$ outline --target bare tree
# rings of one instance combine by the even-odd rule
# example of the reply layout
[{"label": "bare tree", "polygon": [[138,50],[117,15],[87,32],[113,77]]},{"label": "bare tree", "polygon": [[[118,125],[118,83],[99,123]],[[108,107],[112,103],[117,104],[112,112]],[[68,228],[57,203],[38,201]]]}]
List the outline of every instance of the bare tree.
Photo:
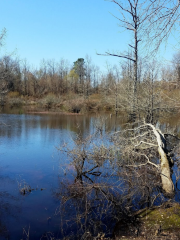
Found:
[{"label": "bare tree", "polygon": [[154,3],[154,8],[156,13],[147,23],[147,32],[149,36],[149,46],[153,44],[154,45],[155,43],[155,47],[154,50],[158,50],[160,46],[163,41],[167,41],[169,37],[173,30],[175,30],[177,35],[177,30],[179,27],[180,11],[179,13],[180,7],[180,1],[178,0],[173,0],[175,1],[169,0],[157,0],[153,1],[150,1]]},{"label": "bare tree", "polygon": [[84,97],[88,99],[90,94],[91,85],[92,75],[92,60],[90,56],[86,55],[85,60],[85,76],[84,91]]},{"label": "bare tree", "polygon": [[94,93],[98,93],[99,80],[100,70],[98,66],[94,65],[92,67],[92,81],[93,89]]},{"label": "bare tree", "polygon": [[69,69],[69,62],[66,60],[62,58],[61,59],[58,64],[58,84],[57,82],[58,88],[58,93],[60,94],[69,92],[68,91],[68,84],[67,77]]},{"label": "bare tree", "polygon": [[120,13],[119,17],[115,16],[118,20],[120,23],[120,27],[121,27],[133,34],[133,44],[128,44],[128,45],[131,50],[130,52],[122,54],[122,53],[118,54],[107,52],[106,51],[104,55],[111,56],[115,56],[120,58],[127,59],[133,63],[133,72],[132,99],[132,111],[133,117],[134,119],[136,115],[137,95],[138,73],[138,64],[139,50],[139,46],[140,42],[143,42],[145,38],[144,34],[146,29],[146,23],[152,19],[156,13],[156,9],[154,9],[154,1],[149,1],[145,0],[141,1],[137,0],[129,0],[124,3],[120,1],[112,0],[111,2],[115,3],[119,8]]},{"label": "bare tree", "polygon": [[178,86],[180,86],[180,52],[176,53],[173,57],[173,60],[172,60],[174,67],[175,74],[176,78],[176,83],[177,81]]},{"label": "bare tree", "polygon": [[[167,149],[167,141],[169,134],[163,134],[160,129],[158,129],[151,124],[144,122],[139,123],[139,125],[133,125],[132,128],[127,128],[123,131],[118,132],[114,133],[114,142],[117,147],[121,153],[121,159],[123,159],[122,163],[128,167],[132,167],[136,169],[145,166],[151,166],[151,172],[157,172],[161,178],[162,188],[166,195],[170,196],[174,196],[174,185],[171,178],[172,173],[171,168],[173,165],[173,161],[171,157],[171,151],[174,149]],[[158,155],[160,155],[160,159],[159,161]]]},{"label": "bare tree", "polygon": [[[6,81],[5,80],[7,74],[5,73],[4,68],[1,72],[0,77],[1,84],[0,91],[1,105],[4,105],[4,97],[8,90]],[[6,29],[3,29],[0,35],[0,47],[2,47],[4,42],[4,39],[6,35]],[[2,69],[3,64],[2,60],[0,61],[1,69]]]},{"label": "bare tree", "polygon": [[23,89],[23,93],[24,95],[28,95],[29,93],[28,79],[29,77],[30,68],[28,64],[26,59],[24,59],[23,64],[22,71],[22,75]]}]

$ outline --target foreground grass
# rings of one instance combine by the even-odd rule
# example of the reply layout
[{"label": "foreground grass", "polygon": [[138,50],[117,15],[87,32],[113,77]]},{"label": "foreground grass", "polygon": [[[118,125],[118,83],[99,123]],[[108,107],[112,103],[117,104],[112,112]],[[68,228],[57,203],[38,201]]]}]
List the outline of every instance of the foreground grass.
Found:
[{"label": "foreground grass", "polygon": [[126,225],[121,221],[116,225],[114,235],[114,239],[119,240],[129,240],[133,239],[142,240],[146,239],[149,240],[153,239],[154,240],[159,239],[172,240],[170,239],[176,240],[180,239],[180,204],[178,203],[173,203],[167,202],[160,207],[146,208],[137,212],[135,215],[136,215],[137,222],[135,223],[128,223],[127,221]]}]

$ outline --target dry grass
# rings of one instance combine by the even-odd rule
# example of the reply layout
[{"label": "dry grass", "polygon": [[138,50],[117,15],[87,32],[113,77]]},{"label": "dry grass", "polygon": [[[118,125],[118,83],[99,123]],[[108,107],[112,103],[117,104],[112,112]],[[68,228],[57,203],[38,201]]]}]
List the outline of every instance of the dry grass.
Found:
[{"label": "dry grass", "polygon": [[16,98],[20,96],[19,92],[15,91],[15,92],[10,91],[10,93],[9,91],[7,95],[8,97],[9,98]]}]

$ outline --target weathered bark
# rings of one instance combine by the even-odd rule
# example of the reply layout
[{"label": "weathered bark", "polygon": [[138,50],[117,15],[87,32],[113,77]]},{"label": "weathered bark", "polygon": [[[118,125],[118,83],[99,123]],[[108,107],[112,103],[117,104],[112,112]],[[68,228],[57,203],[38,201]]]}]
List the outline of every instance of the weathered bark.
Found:
[{"label": "weathered bark", "polygon": [[161,176],[162,186],[163,189],[167,195],[174,195],[174,185],[171,178],[171,170],[170,165],[172,164],[172,160],[168,155],[168,151],[166,145],[166,140],[164,136],[161,132],[161,131],[157,129],[151,124],[146,124],[151,127],[157,139],[158,147],[158,151],[160,155]]}]

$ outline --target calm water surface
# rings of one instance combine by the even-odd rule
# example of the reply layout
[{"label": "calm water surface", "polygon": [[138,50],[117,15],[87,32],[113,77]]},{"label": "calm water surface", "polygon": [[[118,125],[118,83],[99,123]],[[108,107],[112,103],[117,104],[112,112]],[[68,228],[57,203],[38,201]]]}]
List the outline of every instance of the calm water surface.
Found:
[{"label": "calm water surface", "polygon": [[[45,233],[50,232],[55,233],[57,237],[61,224],[61,220],[60,216],[55,214],[60,204],[59,199],[53,196],[59,186],[59,182],[64,176],[64,171],[62,166],[69,163],[65,155],[56,149],[65,142],[72,143],[72,139],[80,130],[82,137],[94,131],[94,122],[97,117],[96,115],[88,116],[61,115],[49,114],[50,115],[26,114],[19,115],[13,114],[1,114],[0,117],[0,202],[0,239],[26,239],[29,231],[30,239],[40,239]],[[107,120],[106,129],[109,131],[118,125],[114,118],[110,119],[108,114],[104,116]],[[28,194],[22,195],[19,190],[24,184],[28,185],[34,190]],[[123,122],[122,118],[117,121]]]},{"label": "calm water surface", "polygon": [[[98,116],[96,115],[86,116],[76,115],[62,115],[48,114],[44,115],[32,114],[24,114],[20,115],[12,114],[1,114],[0,117],[0,204],[0,239],[10,239],[14,240],[21,239],[27,239],[28,232],[31,239],[40,239],[44,235],[48,239],[47,231],[53,233],[58,237],[62,239],[62,231],[61,233],[62,222],[61,213],[55,214],[59,211],[60,201],[55,193],[58,191],[60,183],[65,175],[65,169],[68,164],[68,160],[65,154],[56,149],[65,142],[73,145],[73,137],[80,132],[82,137],[94,132],[94,123]],[[114,117],[110,118],[108,114],[103,116],[106,120],[105,130],[110,131],[116,129],[124,122],[123,116],[117,119]],[[175,117],[161,122],[161,127],[165,129],[169,122],[176,130],[179,134],[179,118]],[[19,188],[25,185],[30,186],[33,190],[28,194],[20,194]],[[73,210],[69,209],[66,218],[71,214]]]}]

